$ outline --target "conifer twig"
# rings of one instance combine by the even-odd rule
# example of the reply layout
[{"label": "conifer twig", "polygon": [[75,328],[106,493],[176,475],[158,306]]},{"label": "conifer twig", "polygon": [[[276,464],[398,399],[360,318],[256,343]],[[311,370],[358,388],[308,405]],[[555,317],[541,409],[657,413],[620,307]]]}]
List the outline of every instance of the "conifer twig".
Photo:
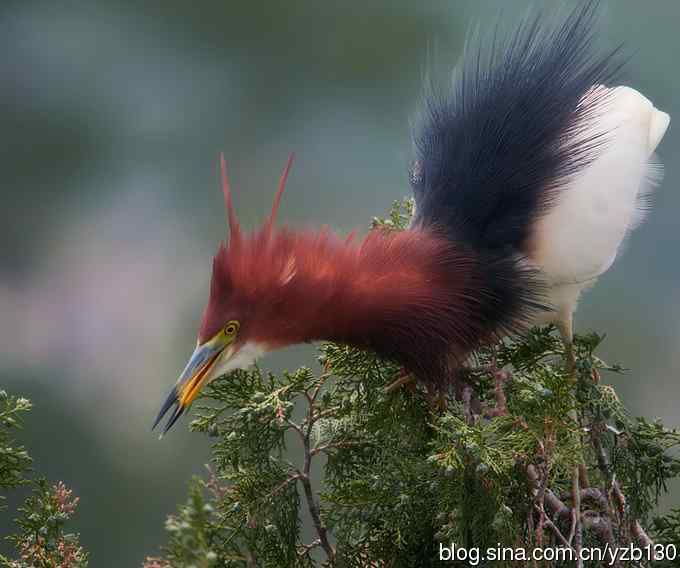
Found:
[{"label": "conifer twig", "polygon": [[276,486],[268,495],[269,498],[275,496],[291,483],[295,482],[301,478],[299,472],[293,473],[283,481]]},{"label": "conifer twig", "polygon": [[572,544],[573,535],[571,533],[569,538],[565,537],[560,529],[547,515],[545,509],[545,504],[548,503],[549,508],[553,509],[553,514],[558,518],[571,515],[572,511],[547,487],[547,475],[544,475],[542,481],[539,477],[536,467],[532,464],[527,467],[527,475],[533,487],[534,499],[534,508],[539,514],[539,526],[534,528],[533,515],[530,509],[528,520],[528,527],[531,533],[535,535],[536,543],[538,547],[542,546],[543,529],[546,528],[550,530],[558,541],[564,546],[573,549]]},{"label": "conifer twig", "polygon": [[331,373],[327,372],[320,376],[311,395],[306,390],[304,394],[308,404],[307,417],[305,418],[306,428],[298,427],[297,430],[302,439],[304,455],[303,469],[297,473],[304,491],[308,509],[317,534],[319,544],[326,554],[330,565],[333,566],[335,562],[335,551],[328,539],[328,532],[321,518],[319,504],[314,494],[311,483],[311,466],[313,457],[319,453],[318,448],[311,448],[311,438],[312,428],[315,422],[324,417],[331,414],[336,409],[326,409],[320,412],[316,411],[316,400],[321,387]]}]

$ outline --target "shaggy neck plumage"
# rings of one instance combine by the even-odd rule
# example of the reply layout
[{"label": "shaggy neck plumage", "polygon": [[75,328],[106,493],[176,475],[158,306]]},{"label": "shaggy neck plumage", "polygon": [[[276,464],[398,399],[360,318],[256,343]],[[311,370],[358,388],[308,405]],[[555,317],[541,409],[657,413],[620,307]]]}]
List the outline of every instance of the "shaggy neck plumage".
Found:
[{"label": "shaggy neck plumage", "polygon": [[211,303],[220,320],[232,316],[228,310],[241,309],[232,315],[243,322],[242,332],[249,338],[272,348],[306,341],[331,340],[371,349],[383,356],[397,361],[426,380],[444,381],[450,362],[461,360],[473,349],[501,329],[515,323],[520,309],[515,300],[518,287],[527,286],[514,261],[485,257],[431,231],[413,230],[399,232],[373,231],[360,243],[343,240],[329,232],[296,232],[283,229],[256,233],[222,248],[216,258]]}]

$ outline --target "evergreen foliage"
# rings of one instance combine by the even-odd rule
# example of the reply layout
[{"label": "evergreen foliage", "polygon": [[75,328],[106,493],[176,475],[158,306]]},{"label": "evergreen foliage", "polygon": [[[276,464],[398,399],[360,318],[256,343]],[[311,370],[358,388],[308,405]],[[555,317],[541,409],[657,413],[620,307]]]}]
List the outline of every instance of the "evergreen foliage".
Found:
[{"label": "evergreen foliage", "polygon": [[[32,480],[28,477],[31,459],[24,447],[16,444],[11,435],[11,430],[21,428],[21,413],[31,410],[31,403],[27,399],[8,395],[4,390],[0,390],[0,491],[32,483],[33,491],[19,510],[19,516],[15,521],[19,532],[4,537],[13,544],[18,556],[14,560],[0,554],[0,566],[8,568],[86,568],[88,564],[88,556],[79,543],[79,535],[67,532],[65,524],[73,515],[78,503],[78,498],[72,496],[72,492],[61,481],[51,486],[45,479]],[[5,495],[0,495],[1,500],[5,500]]]},{"label": "evergreen foliage", "polygon": [[[21,427],[22,413],[29,411],[32,404],[26,399],[10,395],[4,390],[0,390],[0,491],[20,486],[27,482],[24,476],[31,464],[31,459],[24,447],[16,445],[12,438],[12,431]],[[5,496],[0,493],[0,510],[4,509]]]},{"label": "evergreen foliage", "polygon": [[[190,428],[214,438],[210,473],[206,480],[192,480],[189,500],[168,523],[169,541],[163,558],[147,559],[146,568],[197,566],[214,567],[406,567],[438,565],[439,546],[494,547],[500,545],[528,551],[535,547],[636,546],[680,542],[680,513],[651,520],[669,480],[680,475],[679,433],[656,422],[630,416],[611,387],[600,382],[602,372],[623,373],[622,368],[605,364],[595,353],[604,338],[593,333],[575,338],[576,371],[565,371],[563,345],[555,331],[548,326],[482,350],[459,375],[456,386],[443,396],[411,383],[387,393],[385,388],[403,372],[392,363],[347,346],[326,343],[319,348],[319,372],[304,367],[278,376],[255,369],[216,380],[206,389]],[[374,226],[392,230],[404,228],[413,209],[409,200],[396,204],[387,219],[374,219]],[[494,562],[494,566],[534,565],[521,562]],[[555,562],[544,566],[577,565],[573,562]]]},{"label": "evergreen foliage", "polygon": [[11,560],[0,555],[0,565],[9,568],[86,568],[88,564],[88,555],[80,545],[78,534],[66,532],[65,524],[73,515],[78,503],[78,498],[72,497],[72,493],[61,481],[51,487],[44,478],[34,482],[34,490],[19,510],[20,516],[16,521],[19,529],[18,533],[6,538],[15,545],[19,558]]}]

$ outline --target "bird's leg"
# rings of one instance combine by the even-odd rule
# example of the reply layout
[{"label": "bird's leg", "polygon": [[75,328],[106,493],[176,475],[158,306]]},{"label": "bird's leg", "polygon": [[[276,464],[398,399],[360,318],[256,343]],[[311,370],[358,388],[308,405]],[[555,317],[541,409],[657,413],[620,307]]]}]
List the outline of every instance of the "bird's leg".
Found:
[{"label": "bird's leg", "polygon": [[399,388],[407,384],[409,388],[415,388],[415,378],[413,374],[409,373],[406,369],[402,369],[400,374],[398,378],[384,388],[385,395],[395,391]]},{"label": "bird's leg", "polygon": [[[569,379],[573,384],[573,388],[576,389],[576,360],[573,343],[573,314],[572,310],[568,310],[556,323],[565,347],[566,369]],[[577,499],[577,491],[580,496],[580,491],[579,482],[581,469],[585,469],[585,465],[583,455],[581,455],[580,462],[574,470],[573,478],[574,508],[575,546],[578,552],[581,546],[581,526],[580,497]],[[577,408],[575,407],[569,411],[569,417],[573,420],[575,424],[580,425],[579,416]],[[582,567],[582,562],[577,565]]]},{"label": "bird's leg", "polygon": [[556,323],[556,326],[561,336],[565,348],[566,370],[570,378],[575,379],[576,361],[573,343],[573,314],[571,310],[568,310],[568,312],[563,314]]}]

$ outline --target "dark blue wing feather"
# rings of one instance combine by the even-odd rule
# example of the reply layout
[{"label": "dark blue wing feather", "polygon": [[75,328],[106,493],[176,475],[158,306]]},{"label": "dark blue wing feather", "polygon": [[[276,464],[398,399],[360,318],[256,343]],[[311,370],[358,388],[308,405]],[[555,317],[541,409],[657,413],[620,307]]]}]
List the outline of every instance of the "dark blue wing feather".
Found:
[{"label": "dark blue wing feather", "polygon": [[522,252],[534,220],[548,208],[565,181],[595,157],[606,133],[587,136],[579,135],[601,108],[606,92],[581,100],[595,84],[608,84],[620,67],[617,51],[599,56],[593,53],[594,26],[598,2],[587,1],[558,24],[551,23],[539,14],[525,19],[517,31],[504,40],[497,40],[497,33],[486,46],[479,38],[466,48],[466,54],[456,74],[452,90],[447,94],[429,93],[414,136],[417,156],[410,178],[416,203],[415,225],[442,227],[453,239],[484,249],[512,249]]}]

